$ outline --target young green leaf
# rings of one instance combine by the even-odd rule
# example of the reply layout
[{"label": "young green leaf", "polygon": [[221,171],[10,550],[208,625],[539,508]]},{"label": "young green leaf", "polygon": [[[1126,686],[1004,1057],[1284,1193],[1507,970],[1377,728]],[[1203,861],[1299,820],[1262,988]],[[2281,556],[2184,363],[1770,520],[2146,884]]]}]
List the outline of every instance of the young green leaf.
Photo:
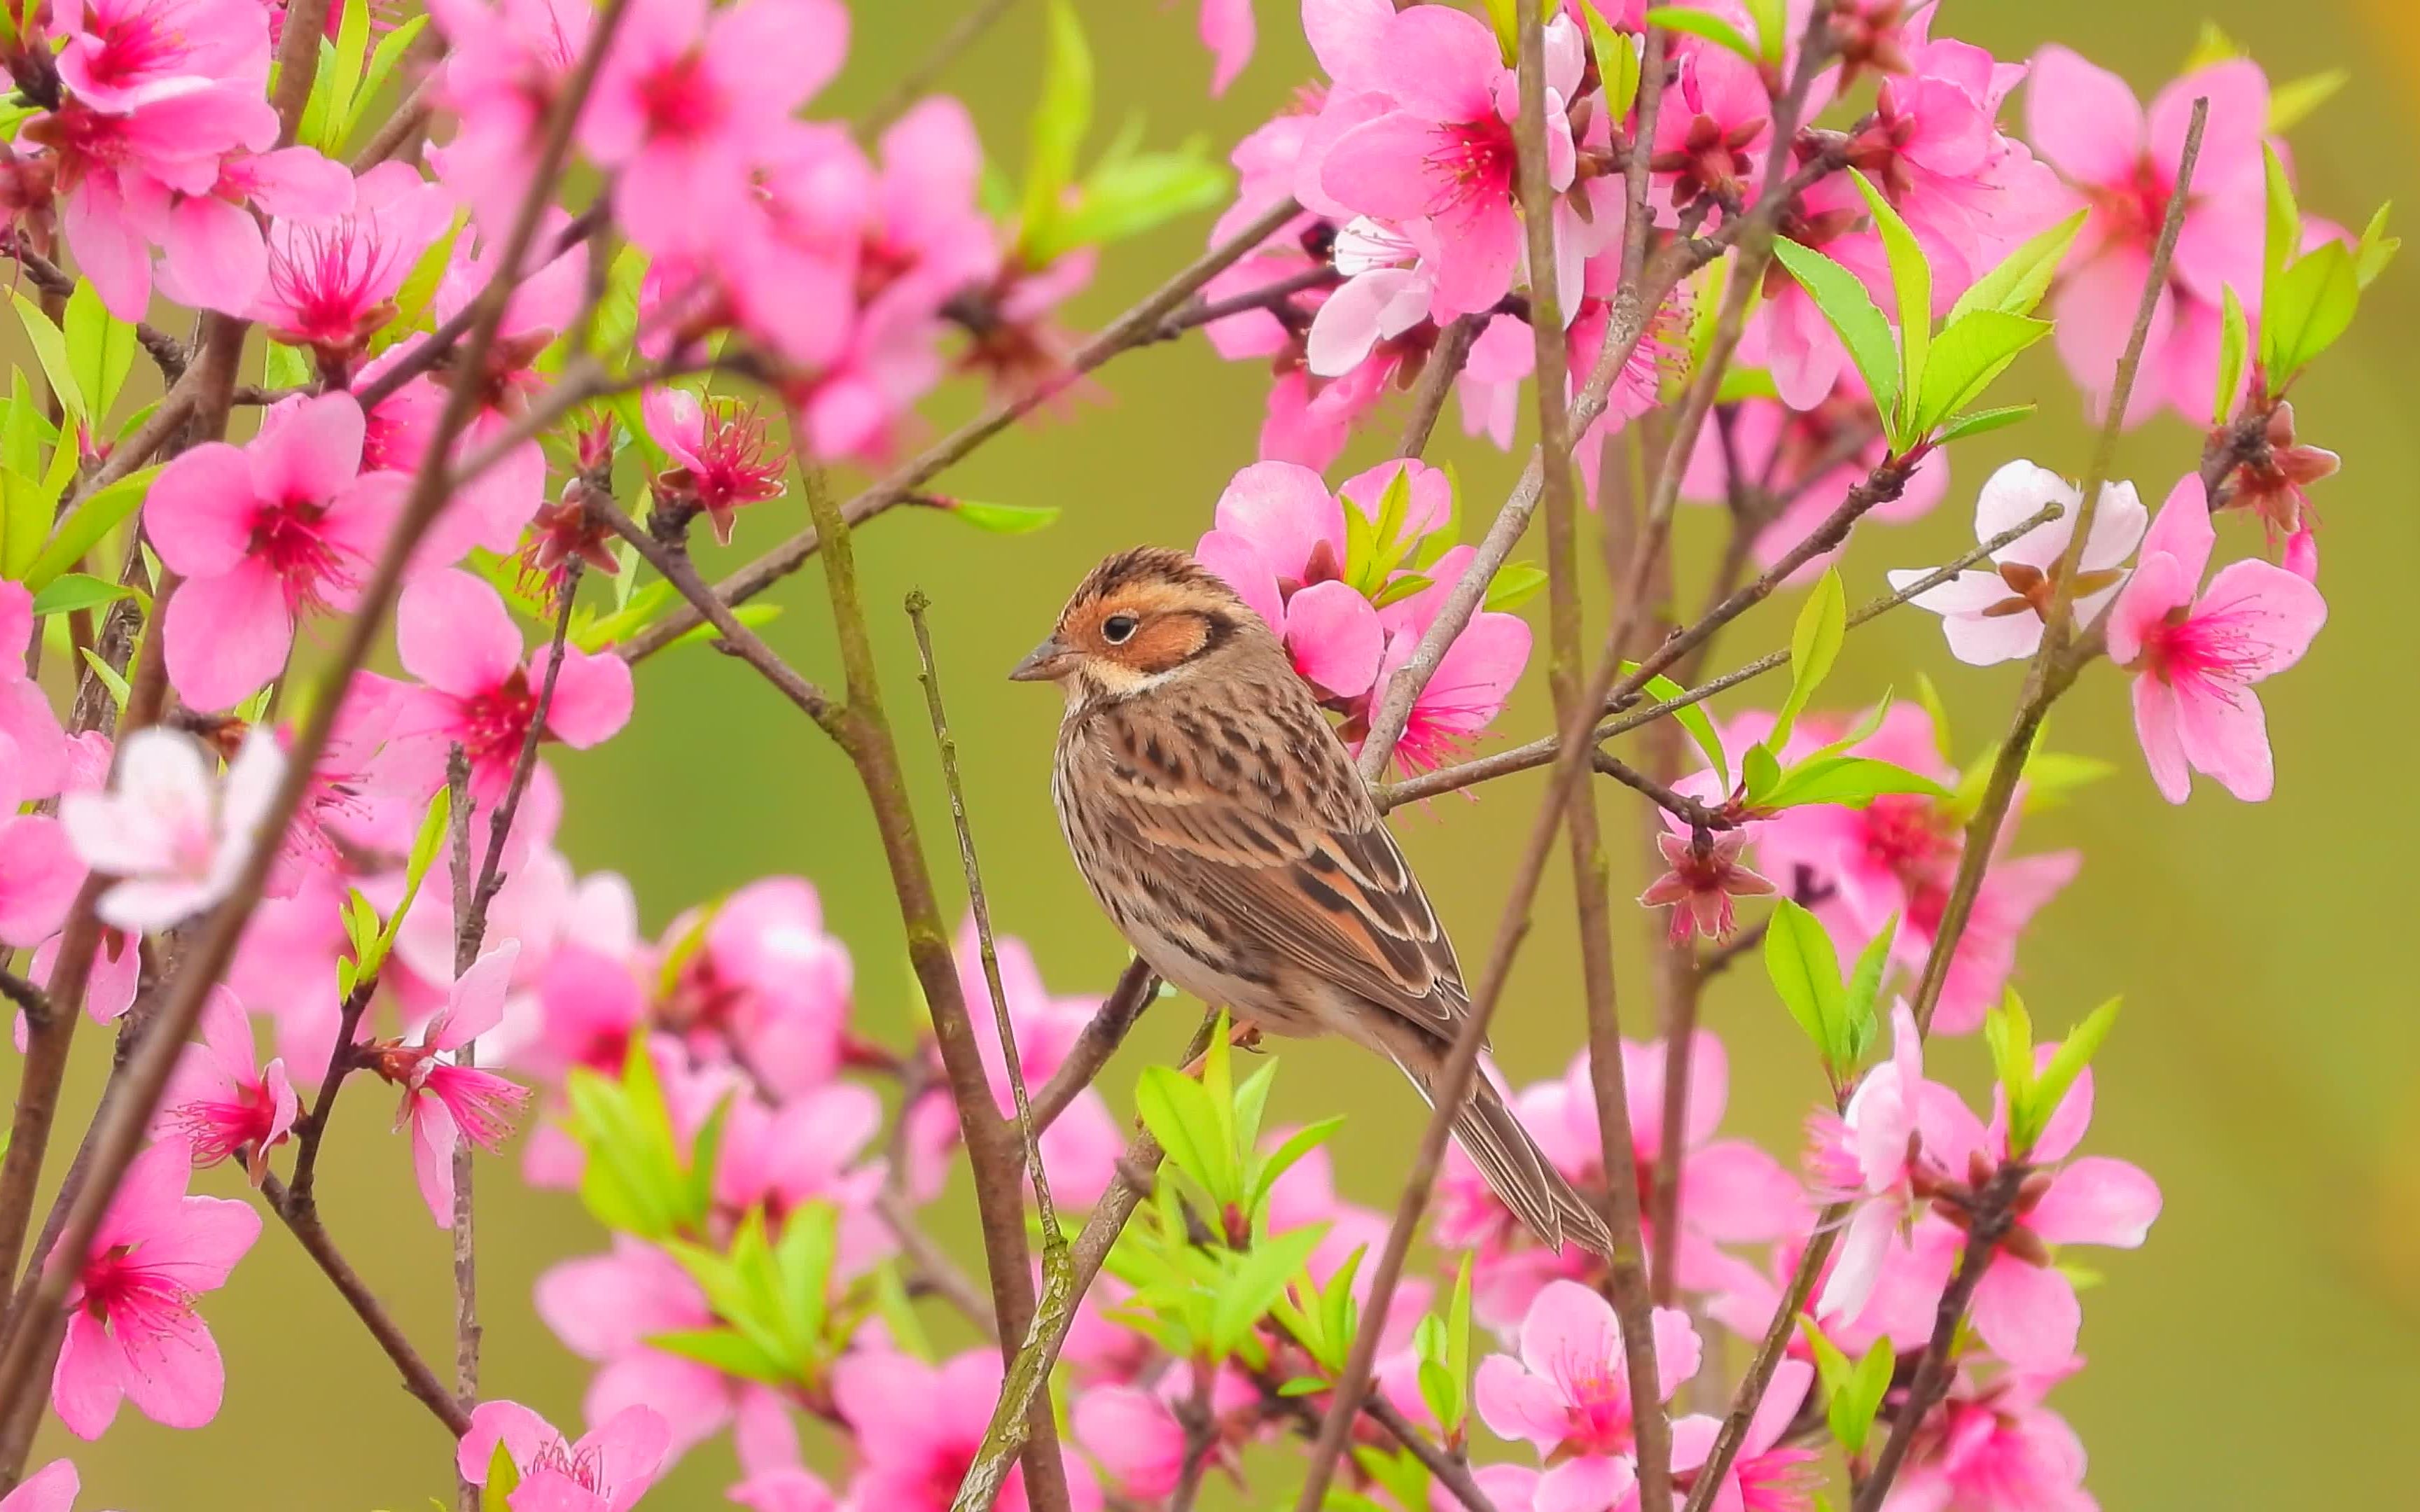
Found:
[{"label": "young green leaf", "polygon": [[[1730,777],[1723,745],[1703,704],[1699,702],[1683,706],[1674,711],[1672,717],[1699,748],[1727,791],[1730,785]],[[1668,677],[1660,674],[1650,678],[1640,688],[1642,695],[1660,703],[1683,696],[1687,690]],[[1638,669],[1637,661],[1623,661],[1622,666],[1623,676],[1635,675]]]},{"label": "young green leaf", "polygon": [[1057,505],[1015,505],[956,499],[948,506],[949,512],[968,524],[990,533],[1005,535],[1028,534],[1044,529],[1057,522],[1063,511]]},{"label": "young green leaf", "polygon": [[1787,23],[1783,0],[1745,0],[1756,31],[1760,58],[1765,65],[1777,67],[1783,59],[1787,35]]},{"label": "young green leaf", "polygon": [[1863,174],[1853,168],[1848,170],[1873,217],[1892,276],[1899,318],[1901,434],[1913,437],[1922,433],[1914,424],[1916,396],[1922,392],[1931,334],[1932,280],[1927,257],[1909,227],[1889,201]]},{"label": "young green leaf", "polygon": [[1171,152],[1124,155],[1099,162],[1078,187],[1073,200],[1049,220],[1045,230],[1026,239],[1024,254],[1036,266],[1046,265],[1071,250],[1109,244],[1140,235],[1172,219],[1217,205],[1226,197],[1232,181],[1229,170],[1209,158],[1198,143]]},{"label": "young green leaf", "polygon": [[1615,30],[1603,13],[1602,7],[1608,0],[1586,0],[1581,8],[1605,91],[1606,107],[1610,116],[1617,121],[1627,116],[1635,103],[1640,81],[1639,44],[1628,34]]},{"label": "young green leaf", "polygon": [[[2263,310],[2273,309],[2279,283],[2288,260],[2300,251],[2302,237],[2299,208],[2287,172],[2273,145],[2264,142],[2265,195]],[[2278,379],[2273,373],[2271,378],[2273,391]]]},{"label": "young green leaf", "polygon": [[1750,805],[1761,804],[1764,795],[1777,786],[1781,778],[1781,768],[1769,745],[1761,742],[1749,748],[1743,759],[1742,779],[1746,799]]},{"label": "young green leaf", "polygon": [[728,1327],[675,1331],[644,1336],[646,1345],[681,1358],[696,1361],[727,1374],[779,1388],[801,1384],[782,1362],[741,1333]]},{"label": "young green leaf", "polygon": [[1911,425],[1911,435],[1927,435],[1975,402],[2021,353],[2051,332],[2050,322],[1988,309],[1970,312],[1948,325],[1931,352]]},{"label": "young green leaf", "polygon": [[1997,1078],[2012,1114],[2028,1103],[2034,1083],[2033,1055],[2030,1021],[2021,998],[2013,989],[2007,989],[2001,1005],[1987,1011],[1983,1033]]},{"label": "young green leaf", "polygon": [[1952,306],[1947,324],[1952,325],[1970,312],[1988,309],[2017,316],[2029,316],[2040,303],[2089,213],[2079,209],[2070,217],[2024,242],[1971,285]]},{"label": "young green leaf", "polygon": [[82,648],[82,656],[88,668],[110,694],[116,708],[122,713],[131,691],[125,679],[91,648]]},{"label": "young green leaf", "polygon": [[2351,77],[2347,69],[2337,68],[2280,84],[2272,87],[2267,134],[2283,134],[2336,94]]},{"label": "young green leaf", "polygon": [[389,76],[424,30],[429,19],[425,15],[414,15],[396,25],[382,38],[370,54],[369,61],[336,136],[340,144],[350,140]]},{"label": "young green leaf", "polygon": [[1792,686],[1776,717],[1774,728],[1764,743],[1768,749],[1777,750],[1785,746],[1795,720],[1830,672],[1841,647],[1846,628],[1845,593],[1837,568],[1827,567],[1802,607],[1792,634]]},{"label": "young green leaf", "polygon": [[1894,913],[1884,928],[1860,952],[1849,977],[1843,1002],[1843,1013],[1853,1057],[1860,1060],[1877,1027],[1880,991],[1899,927],[1899,917]]},{"label": "young green leaf", "polygon": [[1678,6],[1660,6],[1646,9],[1643,19],[1646,25],[1696,36],[1724,48],[1753,67],[1761,64],[1759,48],[1732,24],[1709,11]]},{"label": "young green leaf", "polygon": [[522,1476],[501,1435],[489,1458],[486,1479],[481,1490],[480,1512],[508,1512],[510,1499],[519,1487]]},{"label": "young green leaf", "polygon": [[1787,898],[1778,901],[1770,919],[1761,951],[1769,979],[1789,1011],[1816,1046],[1834,1083],[1843,1082],[1852,1068],[1845,1032],[1845,1001],[1836,951],[1823,924],[1802,905]]},{"label": "young green leaf", "polygon": [[55,495],[33,478],[12,468],[0,470],[0,577],[23,579],[39,555],[43,536],[54,511]]},{"label": "young green leaf", "polygon": [[2390,202],[2381,205],[2366,226],[2356,251],[2356,266],[2359,284],[2365,290],[2394,258],[2400,246],[2400,239],[2389,236],[2386,229],[2391,206]]},{"label": "young green leaf", "polygon": [[1136,1091],[1137,1111],[1171,1163],[1205,1190],[1214,1190],[1218,1167],[1220,1134],[1216,1116],[1201,1085],[1169,1066],[1150,1066],[1143,1071]]},{"label": "young green leaf", "polygon": [[1484,605],[1485,609],[1500,612],[1512,612],[1531,600],[1547,584],[1547,575],[1543,568],[1528,563],[1507,563],[1490,583]]},{"label": "young green leaf", "polygon": [[1208,1341],[1214,1361],[1224,1361],[1234,1353],[1251,1329],[1266,1315],[1290,1280],[1300,1271],[1327,1230],[1328,1226],[1321,1222],[1265,1238],[1246,1253],[1222,1285],[1212,1306]]},{"label": "young green leaf", "polygon": [[1303,1158],[1332,1137],[1345,1121],[1341,1116],[1317,1121],[1297,1130],[1267,1156],[1258,1159],[1249,1205],[1258,1213],[1277,1180]]},{"label": "young green leaf", "polygon": [[1940,424],[1934,434],[1935,443],[1945,445],[1955,440],[1988,433],[2018,423],[2033,415],[2039,407],[2034,403],[1974,411],[1953,418]]},{"label": "young green leaf", "polygon": [[1877,411],[1894,446],[1903,440],[1892,421],[1898,412],[1900,360],[1891,327],[1855,275],[1827,255],[1783,238],[1776,239],[1773,253],[1837,332],[1871,393]]},{"label": "young green leaf", "polygon": [[22,326],[54,395],[70,417],[80,419],[87,414],[86,400],[78,383],[65,333],[21,286],[10,290]]},{"label": "young green leaf", "polygon": [[1826,1409],[1827,1423],[1837,1440],[1851,1456],[1863,1453],[1871,1436],[1876,1413],[1890,1385],[1897,1355],[1887,1336],[1878,1340],[1838,1387],[1830,1392]]},{"label": "young green leaf", "polygon": [[70,368],[76,385],[96,419],[106,416],[131,373],[137,346],[134,326],[109,315],[89,280],[80,279],[66,304],[62,327]]},{"label": "young green leaf", "polygon": [[54,579],[33,597],[32,613],[37,617],[91,609],[133,595],[133,589],[85,574],[71,573]]},{"label": "young green leaf", "polygon": [[1485,11],[1491,30],[1497,40],[1503,64],[1509,68],[1516,66],[1518,52],[1518,23],[1515,0],[1482,0],[1482,8]]},{"label": "young green leaf", "polygon": [[2263,365],[2273,391],[2280,390],[2339,338],[2350,326],[2359,304],[2360,284],[2352,255],[2342,242],[2330,240],[2293,263],[2273,286],[2264,308],[2261,332]]},{"label": "young green leaf", "polygon": [[2009,1134],[2011,1156],[2021,1159],[2029,1154],[2057,1108],[2108,1035],[2118,1016],[2121,999],[2112,998],[2102,1004],[2072,1029],[2036,1075],[2022,1114],[2012,1102]]},{"label": "young green leaf", "polygon": [[2231,420],[2242,398],[2250,347],[2249,330],[2244,311],[2232,285],[2223,286],[2221,342],[2219,364],[2211,415],[2212,425],[2224,425]]},{"label": "young green leaf", "polygon": [[1020,249],[1029,239],[1048,239],[1064,193],[1075,180],[1076,156],[1091,124],[1094,102],[1094,70],[1090,50],[1078,16],[1067,0],[1052,0],[1047,8],[1047,50],[1042,78],[1042,93],[1031,121],[1025,182],[1019,215]]}]

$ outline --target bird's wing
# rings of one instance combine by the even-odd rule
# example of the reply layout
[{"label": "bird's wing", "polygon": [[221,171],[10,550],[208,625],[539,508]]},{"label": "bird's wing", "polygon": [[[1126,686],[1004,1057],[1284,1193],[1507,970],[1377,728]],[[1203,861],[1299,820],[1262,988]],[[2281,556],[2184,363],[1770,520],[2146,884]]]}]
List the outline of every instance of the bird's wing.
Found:
[{"label": "bird's wing", "polygon": [[1450,1029],[1467,1011],[1467,996],[1451,947],[1402,852],[1367,799],[1342,747],[1314,710],[1315,732],[1298,731],[1280,764],[1270,751],[1246,750],[1232,767],[1221,755],[1188,762],[1172,740],[1156,744],[1147,732],[1125,746],[1138,759],[1109,763],[1094,789],[1109,825],[1138,849],[1135,860],[1256,933],[1278,958],[1432,1029]]}]

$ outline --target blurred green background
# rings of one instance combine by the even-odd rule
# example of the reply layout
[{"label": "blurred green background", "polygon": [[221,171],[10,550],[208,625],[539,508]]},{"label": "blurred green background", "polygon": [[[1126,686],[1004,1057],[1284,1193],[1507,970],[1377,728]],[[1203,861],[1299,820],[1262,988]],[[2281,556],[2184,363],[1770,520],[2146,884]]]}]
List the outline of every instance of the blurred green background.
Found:
[{"label": "blurred green background", "polygon": [[[2296,395],[2304,437],[2347,457],[2319,499],[2332,621],[2302,668],[2262,690],[2277,743],[2278,797],[2244,807],[2204,783],[2186,809],[2162,804],[2140,770],[2119,679],[2101,669],[2059,710],[2055,744],[2113,760],[2119,775],[2026,826],[2025,849],[2082,846],[2086,869],[2028,934],[2019,977],[2038,1021],[2055,1028],[2118,991],[2130,1010],[2106,1051],[2093,1147],[2148,1165],[2167,1198],[2148,1249],[2091,1257],[2107,1282],[2086,1297],[2086,1371],[2056,1395],[2091,1452],[2090,1488],[2109,1508],[2390,1504],[2410,1495],[2390,1453],[2420,1414],[2420,1107],[2409,918],[2420,825],[2390,753],[2413,748],[2410,576],[2420,550],[2410,387],[2416,272],[2407,260],[2369,293],[2358,327]],[[892,693],[939,872],[954,872],[899,601],[911,586],[928,592],[1001,928],[1031,940],[1057,991],[1105,991],[1125,956],[1066,860],[1046,795],[1055,696],[1000,679],[1100,553],[1142,540],[1190,544],[1229,472],[1251,459],[1266,375],[1188,340],[1127,356],[1057,416],[1010,434],[941,480],[950,492],[1066,510],[1047,532],[1004,540],[905,510],[860,537]],[[768,872],[810,876],[856,957],[861,1030],[894,1042],[910,1034],[913,995],[878,856],[853,778],[830,746],[740,665],[691,649],[646,664],[632,729],[595,754],[553,757],[570,796],[563,845],[579,868],[629,874],[650,932],[683,906]],[[100,1445],[46,1435],[36,1459],[72,1449],[85,1472],[85,1506],[191,1512],[266,1506],[403,1512],[450,1493],[450,1448],[298,1249],[274,1227],[206,1312],[228,1360],[226,1408],[207,1432],[173,1433],[129,1412]],[[1942,29],[2017,58],[2054,38],[2124,73],[2144,96],[2172,75],[2206,16],[2248,43],[2275,81],[2347,65],[2353,82],[2294,133],[2304,206],[2355,225],[2383,198],[2413,199],[2420,25],[2404,0],[2036,1],[1954,6]],[[1230,142],[1312,75],[1290,5],[1261,0],[1262,51],[1228,99],[1209,101],[1190,7],[1084,0],[1108,126],[1140,111],[1156,142],[1201,131]],[[526,1305],[536,1274],[602,1238],[570,1196],[522,1190],[512,1160],[486,1163],[480,1184],[488,1388],[574,1425],[586,1374]],[[348,1096],[320,1190],[331,1228],[435,1359],[450,1316],[446,1251],[416,1197],[384,1096]],[[2010,455],[2080,472],[2086,444],[2071,389],[2044,347],[2004,380],[2007,399],[2041,398],[2042,419],[1960,448],[1949,502],[1916,526],[1869,528],[1845,559],[1853,600],[1879,591],[1884,567],[1941,560],[1967,545],[1974,486]],[[1538,784],[1532,776],[1400,815],[1399,828],[1468,956],[1484,949]],[[1273,1117],[1355,1116],[1337,1145],[1342,1188],[1366,1203],[1388,1203],[1420,1107],[1344,1049],[1287,1047]],[[1734,1067],[1729,1127],[1792,1153],[1816,1080],[1798,1037],[1751,970],[1726,979],[1708,1005]],[[1853,636],[1829,694],[1847,704],[1923,669],[1941,685],[1962,752],[1997,735],[2019,673],[1953,664],[1931,617],[1909,611]],[[1553,868],[1497,1038],[1516,1084],[1559,1070],[1581,1032],[1566,877]],[[1013,166],[1040,58],[1039,7],[1021,7],[943,77]],[[846,116],[887,88],[961,7],[860,5],[849,69],[816,108]],[[1203,220],[1113,251],[1073,316],[1104,320],[1199,248]],[[820,581],[811,571],[781,586],[770,640],[812,674],[837,681]],[[2119,470],[2155,501],[2196,455],[2197,435],[2170,418],[2127,438]],[[1647,1033],[1650,920],[1623,907],[1620,946],[1632,1033]],[[1513,480],[1516,460],[1446,437],[1479,519]],[[721,1444],[684,1462],[655,1504],[714,1505],[733,1469]],[[1138,1064],[1173,1050],[1192,1018],[1176,1009],[1145,1023],[1107,1080],[1121,1105]],[[1710,667],[1744,660],[1787,635],[1786,602],[1729,633]],[[785,500],[745,516],[741,551],[796,528],[803,507]],[[85,1035],[69,1139],[97,1090],[106,1039]],[[1533,675],[1502,724],[1519,739],[1546,728],[1544,696]],[[1720,522],[1700,511],[1683,517],[1683,563],[1708,560]],[[1973,1041],[1943,1046],[1935,1063],[1974,1088],[1983,1057]],[[1640,813],[1608,805],[1614,855],[1635,859]],[[974,1257],[962,1183],[935,1220]],[[938,427],[970,412],[979,396],[960,383],[928,408]],[[1380,454],[1386,424],[1331,476]]]}]

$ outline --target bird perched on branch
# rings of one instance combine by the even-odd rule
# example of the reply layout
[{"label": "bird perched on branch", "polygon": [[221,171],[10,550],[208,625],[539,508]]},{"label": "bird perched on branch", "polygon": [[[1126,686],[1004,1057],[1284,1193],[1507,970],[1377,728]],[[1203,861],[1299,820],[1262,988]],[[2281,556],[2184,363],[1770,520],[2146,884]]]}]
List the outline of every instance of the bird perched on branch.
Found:
[{"label": "bird perched on branch", "polygon": [[[1058,682],[1067,701],[1056,749],[1052,792],[1063,832],[1092,892],[1134,949],[1165,980],[1231,1011],[1237,1023],[1285,1036],[1340,1035],[1391,1060],[1432,1100],[1455,1036],[1472,1010],[1452,947],[1338,736],[1272,631],[1223,581],[1180,551],[1142,547],[1109,557],[1080,582],[1049,636],[1009,674],[1015,680]],[[1452,1123],[1455,1136],[1508,1208],[1550,1247],[1570,1240],[1603,1255],[1611,1244],[1604,1221],[1544,1155],[1493,1086],[1477,1076]]]}]

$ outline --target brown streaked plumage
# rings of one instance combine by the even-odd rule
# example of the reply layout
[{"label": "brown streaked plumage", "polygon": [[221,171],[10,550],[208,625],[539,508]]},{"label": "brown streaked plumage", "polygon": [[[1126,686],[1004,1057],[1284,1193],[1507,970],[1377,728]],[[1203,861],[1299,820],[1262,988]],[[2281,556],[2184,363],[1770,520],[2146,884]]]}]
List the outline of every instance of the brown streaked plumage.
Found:
[{"label": "brown streaked plumage", "polygon": [[[1079,871],[1121,933],[1164,980],[1230,1011],[1237,1022],[1288,1036],[1339,1034],[1392,1060],[1428,1097],[1470,1006],[1452,948],[1339,738],[1273,633],[1224,583],[1181,552],[1143,547],[1107,558],[1075,590],[1053,633],[1009,675],[1061,684],[1066,702],[1053,773],[1053,798]],[[1481,1078],[1455,1119],[1455,1134],[1507,1207],[1551,1246],[1569,1239],[1604,1254],[1610,1246],[1605,1224],[1538,1149],[1497,1091]]]}]

